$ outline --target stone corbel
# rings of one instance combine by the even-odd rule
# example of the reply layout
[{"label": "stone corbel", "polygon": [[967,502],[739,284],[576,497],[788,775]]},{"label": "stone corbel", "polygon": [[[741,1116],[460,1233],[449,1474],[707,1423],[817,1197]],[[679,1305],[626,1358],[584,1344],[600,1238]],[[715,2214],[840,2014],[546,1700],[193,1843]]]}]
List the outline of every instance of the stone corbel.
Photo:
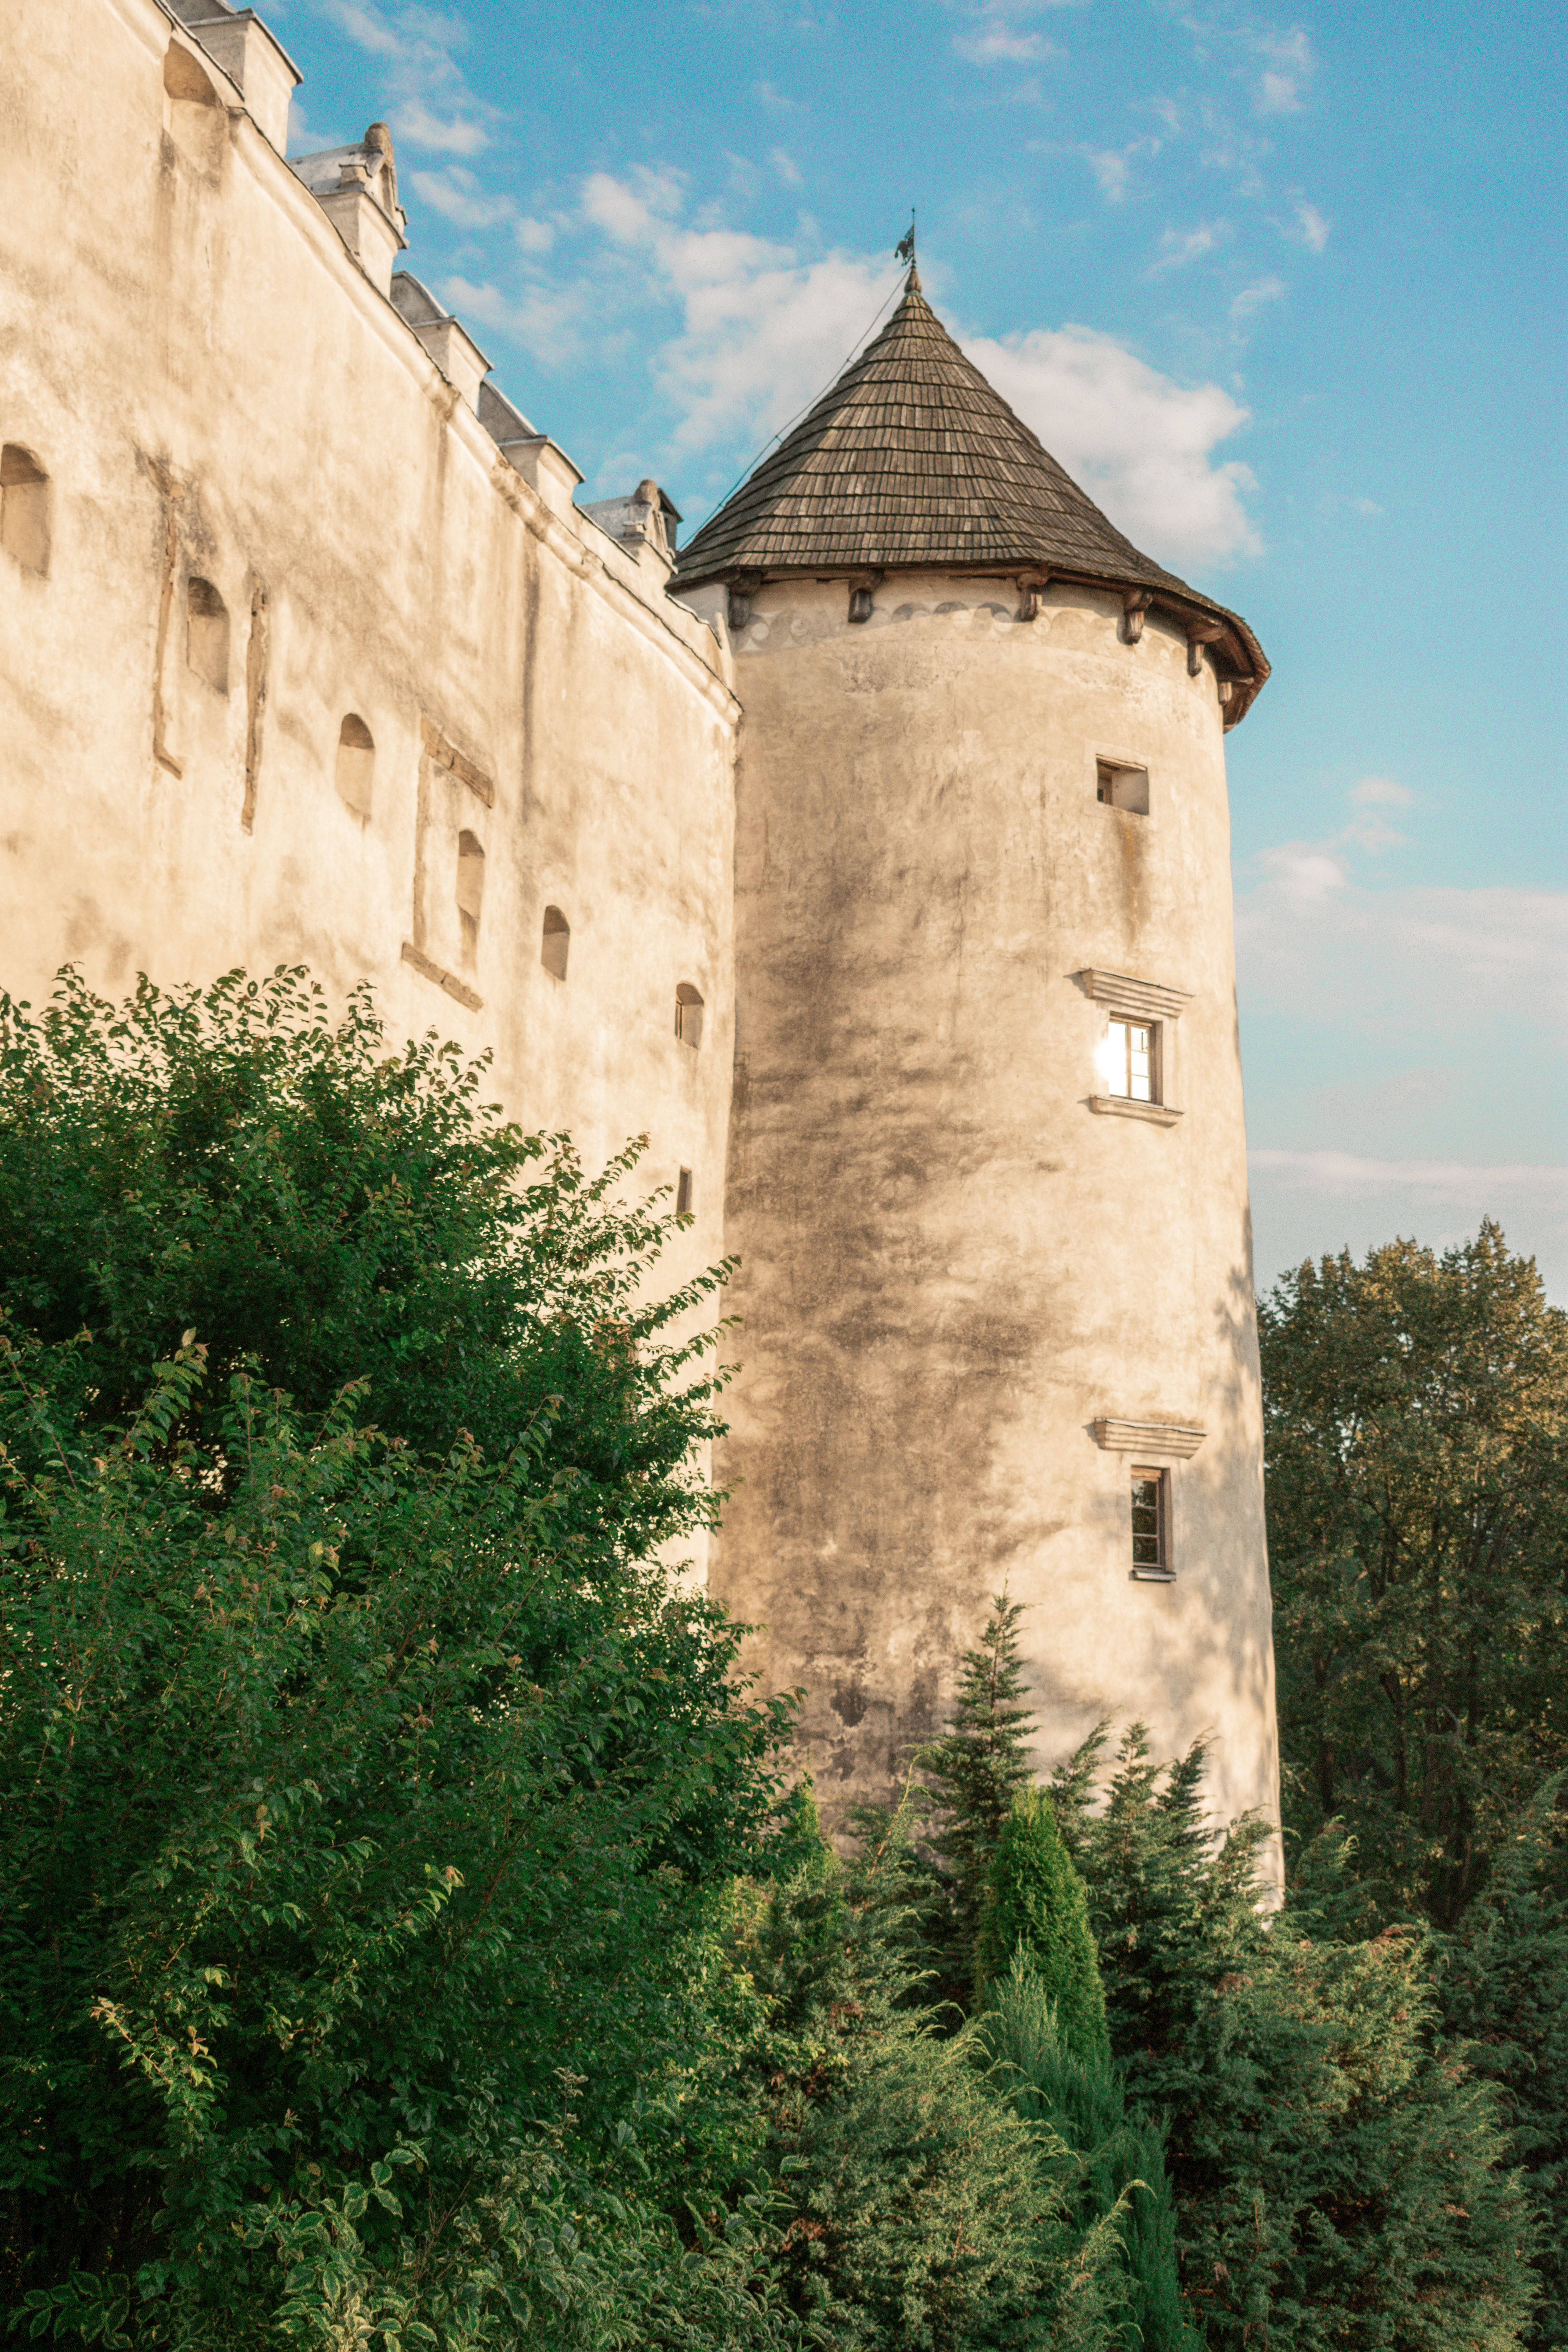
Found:
[{"label": "stone corbel", "polygon": [[1123,641],[1130,646],[1137,645],[1142,639],[1146,614],[1153,601],[1152,593],[1146,591],[1128,590],[1123,593]]},{"label": "stone corbel", "polygon": [[884,578],[883,571],[872,569],[855,575],[849,581],[848,621],[856,624],[866,623],[871,618],[874,607],[874,593]]},{"label": "stone corbel", "polygon": [[1188,643],[1187,669],[1190,677],[1200,676],[1203,667],[1205,648],[1217,641],[1226,634],[1224,624],[1216,620],[1189,618],[1186,624]]},{"label": "stone corbel", "polygon": [[1045,569],[1021,572],[1018,576],[1020,602],[1017,618],[1021,623],[1031,623],[1037,617],[1045,591],[1050,582],[1050,572]]},{"label": "stone corbel", "polygon": [[734,635],[744,629],[750,622],[752,598],[761,583],[761,574],[738,572],[731,576],[727,585],[727,623],[731,634]]}]

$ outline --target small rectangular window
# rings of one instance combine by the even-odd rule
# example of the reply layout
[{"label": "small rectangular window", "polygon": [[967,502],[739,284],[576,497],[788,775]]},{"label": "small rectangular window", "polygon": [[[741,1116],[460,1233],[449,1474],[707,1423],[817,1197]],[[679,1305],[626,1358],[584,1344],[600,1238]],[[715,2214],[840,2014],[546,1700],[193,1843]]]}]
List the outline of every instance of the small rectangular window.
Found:
[{"label": "small rectangular window", "polygon": [[682,1168],[679,1171],[676,1203],[677,1215],[691,1214],[693,1208],[693,1176],[691,1169]]},{"label": "small rectangular window", "polygon": [[1096,765],[1097,799],[1101,804],[1114,806],[1128,812],[1146,815],[1150,807],[1148,771],[1122,765],[1105,760],[1098,760]]},{"label": "small rectangular window", "polygon": [[1108,1063],[1108,1091],[1112,1095],[1145,1104],[1160,1101],[1158,1084],[1158,1024],[1113,1020],[1109,1023]]},{"label": "small rectangular window", "polygon": [[1132,1558],[1131,1571],[1134,1578],[1146,1580],[1169,1580],[1173,1574],[1169,1538],[1169,1474],[1163,1469],[1133,1466],[1131,1473]]}]

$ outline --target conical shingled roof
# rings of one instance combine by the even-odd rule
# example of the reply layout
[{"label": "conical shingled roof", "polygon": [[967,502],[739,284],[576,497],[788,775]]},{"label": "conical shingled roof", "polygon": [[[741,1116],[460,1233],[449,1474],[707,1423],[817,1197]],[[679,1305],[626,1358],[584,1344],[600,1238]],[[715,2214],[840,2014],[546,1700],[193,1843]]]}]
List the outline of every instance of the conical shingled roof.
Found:
[{"label": "conical shingled roof", "polygon": [[961,351],[934,315],[912,270],[907,291],[886,327],[678,556],[680,585],[720,578],[917,568],[1047,572],[1058,577],[1149,591],[1154,603],[1197,620],[1210,614],[1226,625],[1213,646],[1217,667],[1235,680],[1227,717],[1234,724],[1267,677],[1268,666],[1246,623],[1141,553],[1101,513]]}]

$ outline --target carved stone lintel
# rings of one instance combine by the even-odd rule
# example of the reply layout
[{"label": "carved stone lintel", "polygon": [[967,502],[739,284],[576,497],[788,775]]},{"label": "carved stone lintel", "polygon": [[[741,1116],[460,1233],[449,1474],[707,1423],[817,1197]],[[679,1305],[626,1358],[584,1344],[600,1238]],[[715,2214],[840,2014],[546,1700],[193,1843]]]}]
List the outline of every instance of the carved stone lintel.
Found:
[{"label": "carved stone lintel", "polygon": [[1146,613],[1153,601],[1151,592],[1128,590],[1123,593],[1123,641],[1131,646],[1138,644],[1142,635]]},{"label": "carved stone lintel", "polygon": [[1189,675],[1195,677],[1200,675],[1203,667],[1205,648],[1225,635],[1225,625],[1217,620],[1189,618],[1186,624],[1188,642],[1187,669]]},{"label": "carved stone lintel", "polygon": [[1139,1422],[1102,1415],[1092,1423],[1096,1442],[1105,1450],[1189,1459],[1198,1451],[1207,1432],[1194,1425]]}]

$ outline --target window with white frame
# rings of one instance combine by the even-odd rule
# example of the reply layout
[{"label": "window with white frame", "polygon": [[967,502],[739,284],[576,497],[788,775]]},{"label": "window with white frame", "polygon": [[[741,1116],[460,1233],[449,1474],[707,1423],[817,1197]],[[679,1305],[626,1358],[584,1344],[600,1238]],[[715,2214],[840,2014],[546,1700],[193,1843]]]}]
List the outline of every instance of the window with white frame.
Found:
[{"label": "window with white frame", "polygon": [[1173,1575],[1169,1530],[1169,1473],[1165,1469],[1134,1465],[1131,1469],[1132,1576],[1139,1580],[1169,1580]]},{"label": "window with white frame", "polygon": [[1105,1062],[1107,1090],[1112,1096],[1144,1103],[1159,1102],[1159,1024],[1113,1018],[1109,1022]]}]

